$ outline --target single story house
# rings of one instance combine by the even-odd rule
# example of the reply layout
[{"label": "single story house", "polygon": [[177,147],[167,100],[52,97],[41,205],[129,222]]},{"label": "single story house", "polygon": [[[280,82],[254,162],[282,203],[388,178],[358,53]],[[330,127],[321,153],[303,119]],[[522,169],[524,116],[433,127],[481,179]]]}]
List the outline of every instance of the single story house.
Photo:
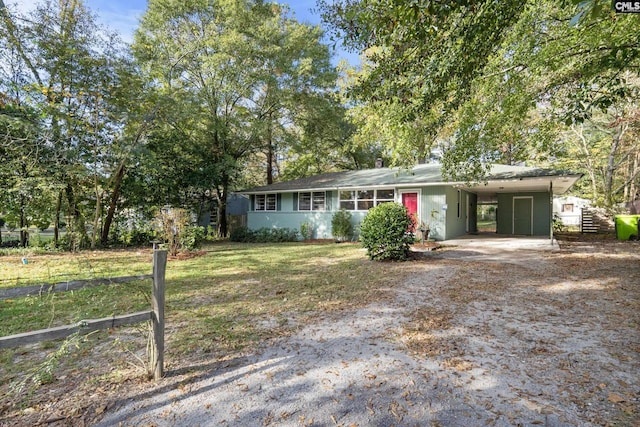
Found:
[{"label": "single story house", "polygon": [[553,195],[564,194],[583,174],[529,167],[498,165],[493,165],[485,181],[477,183],[448,182],[443,179],[440,164],[420,164],[409,170],[380,167],[372,169],[327,173],[309,177],[240,191],[250,197],[250,204],[247,216],[247,225],[251,230],[267,227],[298,229],[305,223],[313,229],[313,238],[332,238],[331,221],[335,212],[342,209],[350,211],[356,234],[360,223],[371,207],[386,202],[399,202],[406,206],[409,212],[416,216],[418,224],[423,223],[430,228],[429,239],[446,240],[477,231],[477,204],[482,203],[493,203],[497,205],[496,232],[500,234],[538,236],[550,236],[552,229],[552,205]]}]

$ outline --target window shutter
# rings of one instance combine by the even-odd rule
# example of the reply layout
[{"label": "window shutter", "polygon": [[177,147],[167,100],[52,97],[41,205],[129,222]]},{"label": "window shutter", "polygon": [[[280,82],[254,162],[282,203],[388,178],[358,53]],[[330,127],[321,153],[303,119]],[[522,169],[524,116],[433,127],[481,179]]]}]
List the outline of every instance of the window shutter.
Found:
[{"label": "window shutter", "polygon": [[276,209],[277,211],[281,211],[281,193],[277,193],[276,196]]},{"label": "window shutter", "polygon": [[294,193],[293,196],[293,211],[297,211],[298,209],[298,193]]},{"label": "window shutter", "polygon": [[255,211],[255,195],[250,195],[250,211]]},{"label": "window shutter", "polygon": [[328,211],[332,211],[332,206],[333,192],[329,191],[325,192],[325,210]]}]

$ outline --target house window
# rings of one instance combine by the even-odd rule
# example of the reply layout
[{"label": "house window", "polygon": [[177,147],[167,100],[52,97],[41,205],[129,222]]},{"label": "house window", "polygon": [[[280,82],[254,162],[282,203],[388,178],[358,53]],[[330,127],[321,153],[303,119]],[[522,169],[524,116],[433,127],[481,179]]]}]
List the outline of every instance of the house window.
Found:
[{"label": "house window", "polygon": [[277,211],[277,194],[260,194],[255,196],[255,211]]},{"label": "house window", "polygon": [[382,203],[393,202],[395,201],[395,191],[392,189],[384,189],[380,190],[376,190],[376,205],[378,205]]},{"label": "house window", "polygon": [[393,189],[382,189],[380,190],[344,190],[339,192],[339,205],[340,209],[351,210],[367,210],[379,204],[394,201],[395,193]]},{"label": "house window", "polygon": [[374,190],[358,190],[357,193],[357,210],[368,210],[374,206]]},{"label": "house window", "polygon": [[356,191],[339,191],[339,200],[340,198],[339,205],[340,209],[351,210],[355,210]]},{"label": "house window", "polygon": [[303,211],[324,211],[326,208],[326,192],[302,192],[298,194],[298,210]]},{"label": "house window", "polygon": [[562,207],[562,212],[573,212],[574,210],[574,205],[572,204],[563,204]]}]

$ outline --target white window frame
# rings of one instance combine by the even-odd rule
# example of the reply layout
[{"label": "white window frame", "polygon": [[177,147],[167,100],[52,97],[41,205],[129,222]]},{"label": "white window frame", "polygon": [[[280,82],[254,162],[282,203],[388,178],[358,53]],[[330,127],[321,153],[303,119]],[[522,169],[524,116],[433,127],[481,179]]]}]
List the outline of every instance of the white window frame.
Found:
[{"label": "white window frame", "polygon": [[[327,211],[327,199],[325,191],[309,191],[305,192],[298,192],[298,211]],[[303,193],[305,195],[309,195],[309,208],[301,208],[300,202],[301,202]],[[316,207],[316,197],[322,197],[322,203],[321,208]]]},{"label": "white window frame", "polygon": [[[357,189],[344,189],[338,191],[338,205],[339,209],[344,209],[350,211],[366,211],[371,208],[363,209],[359,208],[359,202],[362,201],[372,202],[373,207],[386,202],[394,202],[396,199],[395,189],[391,188],[382,188],[378,189],[372,188],[359,188]],[[385,198],[383,199],[378,197],[378,191],[393,191],[393,195],[392,198]],[[360,192],[367,192],[369,191],[373,191],[373,198],[358,198]],[[354,198],[344,199],[341,198],[343,192],[349,192]],[[353,203],[354,208],[352,209],[344,208],[342,204],[344,202]]]},{"label": "white window frame", "polygon": [[[260,212],[267,211],[277,211],[277,193],[266,193],[264,194],[256,194],[254,202],[254,211]],[[259,202],[259,198],[264,199],[261,203]],[[259,208],[259,204],[262,204],[262,208]],[[269,207],[272,203],[272,208]]]}]

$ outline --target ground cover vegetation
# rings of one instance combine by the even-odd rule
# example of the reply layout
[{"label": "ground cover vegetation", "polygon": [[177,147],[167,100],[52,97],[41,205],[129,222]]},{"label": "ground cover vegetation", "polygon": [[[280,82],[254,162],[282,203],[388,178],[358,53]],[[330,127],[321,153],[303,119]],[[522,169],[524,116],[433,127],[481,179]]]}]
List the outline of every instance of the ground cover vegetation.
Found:
[{"label": "ground cover vegetation", "polygon": [[[165,357],[168,371],[210,358],[232,358],[261,342],[284,335],[318,313],[354,308],[383,296],[390,279],[404,276],[397,264],[372,264],[364,259],[362,249],[356,244],[316,244],[302,243],[256,244],[219,243],[206,246],[197,256],[168,259],[167,279],[167,353]],[[19,349],[0,350],[3,400],[0,406],[0,420],[7,420],[26,406],[39,411],[44,408],[49,390],[65,388],[70,375],[92,376],[91,388],[113,389],[130,382],[144,381],[145,371],[143,365],[147,329],[124,328],[98,333],[72,343],[50,342]],[[150,282],[104,286],[76,292],[47,294],[0,301],[0,336],[36,329],[62,325],[88,318],[100,318],[149,308]],[[149,273],[151,266],[151,251],[123,250],[35,256],[25,266],[19,257],[2,256],[1,288],[60,281],[62,274],[85,278]],[[69,347],[47,379],[36,377],[28,388],[32,393],[16,393],[10,388],[55,356],[65,344]],[[83,382],[74,381],[76,387]]]},{"label": "ground cover vegetation", "polygon": [[[242,357],[279,340],[322,323],[330,327],[340,321],[352,322],[376,337],[429,367],[425,380],[438,379],[438,387],[428,386],[430,400],[451,399],[455,390],[465,390],[486,406],[486,424],[518,417],[532,407],[544,419],[545,414],[596,425],[632,425],[638,414],[636,366],[637,290],[637,243],[581,239],[581,234],[566,234],[559,253],[525,256],[511,252],[503,264],[492,255],[488,261],[466,259],[465,248],[450,247],[418,257],[408,263],[371,262],[359,245],[294,243],[264,244],[215,243],[198,256],[170,258],[167,271],[167,330],[166,377],[158,384],[147,382],[144,362],[147,328],[121,328],[65,343],[53,342],[0,352],[0,424],[91,424],[128,397],[138,401],[152,391],[174,390],[180,396],[198,395],[211,387],[207,376],[241,364]],[[144,309],[149,282],[124,286],[118,285],[87,290],[82,296],[64,293],[0,301],[1,334],[24,331],[29,327],[11,318],[19,316],[45,324],[59,324],[88,315],[108,316],[122,309]],[[47,265],[63,265],[65,270],[90,277],[85,267],[93,263],[95,274],[114,265],[134,271],[149,269],[151,251],[128,250],[95,252],[38,256],[25,266],[17,256],[2,269],[12,271],[11,283],[39,283]],[[381,328],[349,319],[365,307],[379,307],[403,326],[395,328],[384,322]],[[492,388],[463,386],[482,383],[483,369],[499,380],[500,394]],[[258,389],[245,390],[247,400]],[[407,372],[401,369],[397,374],[407,379]],[[325,345],[320,334],[317,345]],[[518,402],[527,401],[526,410]]]}]

